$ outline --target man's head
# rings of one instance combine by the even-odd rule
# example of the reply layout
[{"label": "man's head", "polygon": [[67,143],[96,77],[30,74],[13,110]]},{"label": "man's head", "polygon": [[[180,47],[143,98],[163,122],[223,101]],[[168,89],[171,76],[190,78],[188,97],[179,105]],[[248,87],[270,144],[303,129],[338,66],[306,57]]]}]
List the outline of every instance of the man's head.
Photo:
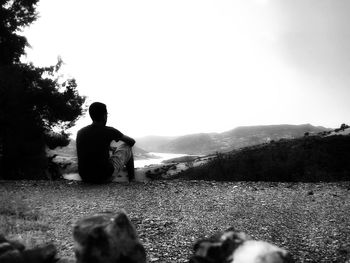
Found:
[{"label": "man's head", "polygon": [[106,122],[107,118],[107,110],[106,105],[100,102],[95,102],[91,104],[89,108],[89,114],[93,122]]}]

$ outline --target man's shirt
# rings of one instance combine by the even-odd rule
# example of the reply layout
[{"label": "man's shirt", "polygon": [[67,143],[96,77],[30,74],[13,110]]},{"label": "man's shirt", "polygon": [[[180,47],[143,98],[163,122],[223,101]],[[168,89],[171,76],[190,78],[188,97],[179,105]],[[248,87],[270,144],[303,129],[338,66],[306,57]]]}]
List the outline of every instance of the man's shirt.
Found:
[{"label": "man's shirt", "polygon": [[112,164],[109,160],[109,150],[110,144],[112,140],[119,141],[123,135],[120,131],[114,128],[98,124],[92,124],[85,127],[78,131],[76,142],[77,150],[78,161],[78,165],[79,173],[83,181],[94,182],[102,182],[106,180],[112,176],[114,169]]}]

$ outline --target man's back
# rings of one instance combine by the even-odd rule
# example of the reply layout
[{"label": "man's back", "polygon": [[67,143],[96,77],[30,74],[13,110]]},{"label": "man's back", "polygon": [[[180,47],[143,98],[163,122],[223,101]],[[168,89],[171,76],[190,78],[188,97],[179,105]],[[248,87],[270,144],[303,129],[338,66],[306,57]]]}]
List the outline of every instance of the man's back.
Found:
[{"label": "man's back", "polygon": [[83,128],[78,132],[76,141],[77,147],[78,163],[79,173],[84,181],[93,182],[102,182],[108,180],[111,176],[114,170],[112,163],[109,160],[109,146],[112,140],[119,141],[123,135],[120,131],[111,127],[106,126],[93,123],[90,125]]}]

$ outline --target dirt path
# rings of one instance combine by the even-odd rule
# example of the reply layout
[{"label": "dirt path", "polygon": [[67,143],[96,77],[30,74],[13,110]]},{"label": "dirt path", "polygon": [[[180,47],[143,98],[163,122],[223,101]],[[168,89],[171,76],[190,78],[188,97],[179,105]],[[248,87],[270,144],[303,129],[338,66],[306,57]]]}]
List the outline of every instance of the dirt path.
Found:
[{"label": "dirt path", "polygon": [[31,245],[53,239],[62,256],[73,257],[72,224],[81,217],[103,211],[125,209],[136,227],[151,262],[187,262],[194,243],[197,239],[232,226],[249,234],[256,239],[263,239],[290,250],[298,262],[343,262],[350,257],[350,182],[309,184],[305,183],[256,183],[238,182],[226,183],[195,181],[153,181],[146,183],[95,185],[85,185],[79,182],[60,181],[56,182],[38,181],[21,181],[5,182],[1,181],[0,186],[0,231],[11,237],[20,238]]}]

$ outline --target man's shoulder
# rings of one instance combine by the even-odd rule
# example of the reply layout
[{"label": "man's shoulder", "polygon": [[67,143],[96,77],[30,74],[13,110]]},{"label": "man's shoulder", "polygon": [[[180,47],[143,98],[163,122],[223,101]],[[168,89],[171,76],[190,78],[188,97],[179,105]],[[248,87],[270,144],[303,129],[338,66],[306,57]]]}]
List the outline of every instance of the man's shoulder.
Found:
[{"label": "man's shoulder", "polygon": [[105,129],[110,131],[115,132],[115,131],[120,132],[119,130],[113,127],[109,126],[105,126]]},{"label": "man's shoulder", "polygon": [[123,135],[120,131],[113,127],[107,126],[99,126],[91,124],[80,129],[77,134],[77,138],[79,137],[94,136],[96,135],[101,136],[105,136],[114,138],[123,136]]},{"label": "man's shoulder", "polygon": [[89,130],[90,130],[92,125],[90,125],[92,124],[88,125],[78,130],[77,135],[84,133]]},{"label": "man's shoulder", "polygon": [[120,132],[120,131],[113,127],[108,126],[104,127],[106,128],[106,132],[107,130],[109,134],[110,134],[111,138],[117,140],[121,139],[121,138],[123,135],[124,134]]}]

